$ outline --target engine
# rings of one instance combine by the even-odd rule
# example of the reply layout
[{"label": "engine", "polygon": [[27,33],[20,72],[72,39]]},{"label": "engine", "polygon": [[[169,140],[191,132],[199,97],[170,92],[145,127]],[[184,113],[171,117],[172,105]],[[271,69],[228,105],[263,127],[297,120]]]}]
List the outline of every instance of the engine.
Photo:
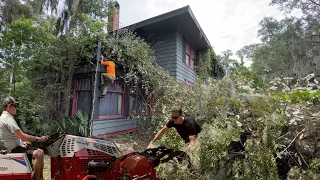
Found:
[{"label": "engine", "polygon": [[50,141],[47,146],[48,152],[51,158],[51,177],[55,180],[59,180],[72,179],[76,180],[89,179],[91,178],[96,179],[117,179],[121,176],[120,167],[120,160],[121,154],[118,150],[116,146],[112,141],[108,141],[71,135],[61,134],[56,134],[50,137]]}]

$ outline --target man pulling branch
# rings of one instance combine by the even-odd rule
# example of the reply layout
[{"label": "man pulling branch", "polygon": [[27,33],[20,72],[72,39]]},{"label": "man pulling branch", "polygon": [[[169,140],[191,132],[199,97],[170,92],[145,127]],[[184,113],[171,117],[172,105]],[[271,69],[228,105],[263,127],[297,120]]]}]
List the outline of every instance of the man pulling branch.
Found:
[{"label": "man pulling branch", "polygon": [[174,127],[180,136],[185,142],[184,152],[188,152],[192,151],[195,147],[195,140],[202,129],[200,126],[193,117],[188,117],[184,116],[182,112],[182,108],[179,106],[173,106],[171,110],[171,120],[167,122],[167,124],[160,130],[158,132],[153,139],[152,139],[147,148],[152,148],[154,142],[162,137],[169,129],[170,128]]}]

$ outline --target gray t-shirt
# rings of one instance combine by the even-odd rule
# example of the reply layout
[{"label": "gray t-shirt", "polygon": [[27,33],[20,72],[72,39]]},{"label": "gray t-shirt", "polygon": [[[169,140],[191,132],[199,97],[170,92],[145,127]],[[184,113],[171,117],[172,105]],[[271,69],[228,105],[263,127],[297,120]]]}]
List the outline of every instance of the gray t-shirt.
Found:
[{"label": "gray t-shirt", "polygon": [[0,117],[0,140],[7,149],[12,149],[16,147],[21,145],[21,140],[14,135],[14,131],[19,130],[20,128],[16,122],[13,116],[6,111],[3,111],[1,116]]}]

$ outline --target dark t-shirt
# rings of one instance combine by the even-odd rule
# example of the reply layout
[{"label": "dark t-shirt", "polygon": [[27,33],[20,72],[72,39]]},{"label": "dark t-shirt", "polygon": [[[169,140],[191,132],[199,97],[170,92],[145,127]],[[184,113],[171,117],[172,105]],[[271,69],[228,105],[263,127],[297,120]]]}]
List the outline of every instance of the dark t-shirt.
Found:
[{"label": "dark t-shirt", "polygon": [[173,120],[171,120],[165,125],[169,128],[174,127],[177,131],[178,133],[185,142],[186,143],[190,142],[189,141],[189,136],[197,136],[199,132],[200,134],[201,128],[197,122],[196,122],[194,118],[190,117],[184,117],[184,122],[181,124],[175,124]]}]

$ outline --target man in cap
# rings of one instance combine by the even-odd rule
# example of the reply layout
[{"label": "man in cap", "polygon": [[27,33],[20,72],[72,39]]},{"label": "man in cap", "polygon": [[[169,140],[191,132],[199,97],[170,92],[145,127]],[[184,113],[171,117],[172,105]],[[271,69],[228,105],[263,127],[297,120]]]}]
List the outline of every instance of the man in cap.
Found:
[{"label": "man in cap", "polygon": [[201,129],[200,125],[196,122],[195,118],[191,117],[187,117],[183,116],[182,112],[182,108],[179,106],[173,106],[171,110],[171,120],[167,122],[167,124],[160,130],[158,132],[148,145],[148,148],[151,148],[156,140],[160,139],[162,135],[166,133],[169,129],[170,128],[174,127],[180,136],[185,142],[187,145],[184,150],[184,152],[186,152],[193,149],[195,145],[195,140],[198,134],[200,133]]},{"label": "man in cap", "polygon": [[33,166],[32,179],[39,180],[43,178],[44,154],[43,150],[35,148],[28,147],[21,141],[28,142],[44,142],[48,140],[48,137],[44,136],[40,137],[29,135],[23,132],[15,121],[14,116],[16,114],[18,103],[14,98],[9,96],[3,100],[3,111],[0,117],[0,142],[4,144],[5,148],[9,150],[12,153],[26,153],[30,161],[34,160],[33,161]]}]

